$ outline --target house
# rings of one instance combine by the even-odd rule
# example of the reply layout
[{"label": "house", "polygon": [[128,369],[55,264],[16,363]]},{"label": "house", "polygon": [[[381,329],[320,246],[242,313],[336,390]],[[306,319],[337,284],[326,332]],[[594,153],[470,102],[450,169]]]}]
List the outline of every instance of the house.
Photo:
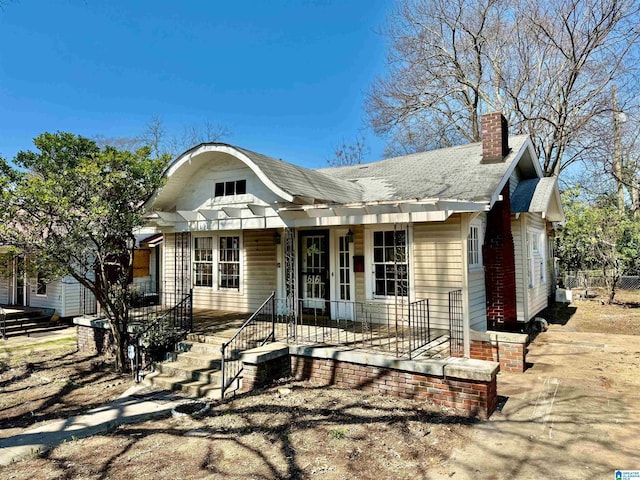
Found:
[{"label": "house", "polygon": [[[58,316],[63,318],[96,312],[96,306],[95,297],[70,276],[65,276],[51,280],[45,278],[40,274],[29,274],[24,267],[25,257],[21,255],[14,255],[2,269],[0,276],[0,305],[41,308],[56,312]],[[7,252],[9,248],[0,246],[0,254]]]},{"label": "house", "polygon": [[183,153],[167,168],[167,184],[147,202],[147,222],[163,233],[161,278],[165,288],[183,291],[192,290],[193,307],[249,312],[255,311],[272,291],[303,309],[325,309],[330,317],[353,318],[358,302],[384,313],[372,320],[384,321],[384,315],[403,316],[413,303],[427,298],[429,325],[459,338],[460,356],[496,360],[500,341],[518,343],[515,370],[524,368],[525,340],[508,332],[525,332],[528,322],[547,306],[555,284],[553,265],[553,226],[564,219],[556,178],[543,178],[531,141],[527,135],[508,136],[506,120],[499,112],[482,116],[483,142],[398,157],[360,165],[312,170],[228,144],[203,143]]}]

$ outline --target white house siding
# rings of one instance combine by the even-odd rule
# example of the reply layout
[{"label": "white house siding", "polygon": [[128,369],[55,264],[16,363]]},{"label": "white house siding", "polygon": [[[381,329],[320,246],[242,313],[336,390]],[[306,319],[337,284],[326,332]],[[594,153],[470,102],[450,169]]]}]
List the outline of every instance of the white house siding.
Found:
[{"label": "white house siding", "polygon": [[[247,230],[243,232],[211,232],[212,235],[242,235],[241,270],[241,291],[229,290],[218,290],[214,287],[193,287],[193,308],[202,308],[241,312],[254,312],[271,293],[276,290],[277,272],[276,246],[274,242],[274,230]],[[164,266],[163,271],[167,291],[172,291],[175,279],[175,266],[174,261],[175,247],[174,234],[165,234],[163,257]],[[218,269],[214,264],[214,274]]]},{"label": "white house siding", "polygon": [[460,216],[453,216],[445,222],[437,222],[414,224],[413,229],[413,239],[412,258],[414,278],[415,300],[429,299],[431,324],[436,327],[449,328],[449,308],[448,295],[450,291],[463,288],[463,266]]},{"label": "white house siding", "polygon": [[[271,205],[275,201],[279,200],[249,168],[244,163],[233,156],[209,153],[205,153],[197,158],[204,165],[189,182],[176,201],[177,210],[192,210],[205,209],[220,206],[243,206],[249,203],[253,203],[265,205]],[[246,194],[229,196],[214,197],[215,182],[246,180]],[[215,156],[215,161],[209,161],[208,158]]]},{"label": "white house siding", "polygon": [[64,316],[60,312],[62,305],[62,279],[54,279],[47,284],[46,295],[36,295],[37,282],[37,278],[28,278],[29,298],[29,306],[40,308],[51,308],[57,310],[60,316]]},{"label": "white house siding", "polygon": [[486,305],[486,300],[485,277],[483,269],[476,269],[474,270],[470,270],[468,278],[470,321],[470,327],[477,331],[485,331],[487,328]]},{"label": "white house siding", "polygon": [[0,276],[0,304],[8,304],[9,302],[11,283],[11,277],[4,276]]},{"label": "white house siding", "polygon": [[97,304],[94,295],[86,288],[80,285],[76,280],[68,276],[62,279],[62,305],[59,314],[64,317],[76,316],[86,314],[91,314],[97,312]]},{"label": "white house siding", "polygon": [[[361,225],[356,225],[351,227],[354,234],[354,256],[364,256],[364,227]],[[361,302],[366,301],[365,272],[354,272],[355,290],[355,300]]]},{"label": "white house siding", "polygon": [[[545,282],[539,282],[540,274],[540,266],[538,262],[534,262],[534,286],[528,289],[528,321],[542,310],[548,306],[548,284],[550,276],[548,270],[545,274]],[[543,233],[544,237],[541,243],[543,250],[541,253],[543,256],[543,263],[546,264],[547,241],[545,220],[538,214],[531,214],[527,213],[527,229],[531,228]]]},{"label": "white house siding", "polygon": [[525,216],[520,216],[517,220],[513,214],[511,224],[514,246],[515,264],[516,286],[516,299],[517,319],[522,322],[526,321],[527,311],[525,303],[528,293],[527,258],[526,243],[523,232],[526,232],[525,222]]},{"label": "white house siding", "polygon": [[[469,308],[470,322],[470,327],[477,331],[486,331],[487,327],[486,304],[485,272],[483,268],[474,268],[469,270],[468,275]],[[486,214],[481,214],[476,218],[476,222],[481,221],[482,225],[480,241],[484,242],[484,234],[486,230]],[[462,238],[466,238],[469,232],[462,232]],[[482,242],[479,247],[482,249]]]}]

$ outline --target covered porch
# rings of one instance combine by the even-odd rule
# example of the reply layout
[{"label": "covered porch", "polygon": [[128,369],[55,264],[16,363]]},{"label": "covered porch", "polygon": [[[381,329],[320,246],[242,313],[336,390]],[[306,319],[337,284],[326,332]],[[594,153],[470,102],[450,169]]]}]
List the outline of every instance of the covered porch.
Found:
[{"label": "covered porch", "polygon": [[381,304],[371,302],[329,301],[310,306],[308,300],[279,298],[273,294],[252,314],[213,309],[193,308],[193,327],[190,336],[194,340],[228,344],[228,348],[240,352],[266,342],[278,341],[294,345],[321,345],[360,351],[380,353],[406,359],[425,358],[443,359],[452,356],[462,356],[464,347],[462,339],[462,308],[460,291],[452,291],[450,295],[450,324],[448,329],[430,323],[429,300],[416,301],[408,305]]}]

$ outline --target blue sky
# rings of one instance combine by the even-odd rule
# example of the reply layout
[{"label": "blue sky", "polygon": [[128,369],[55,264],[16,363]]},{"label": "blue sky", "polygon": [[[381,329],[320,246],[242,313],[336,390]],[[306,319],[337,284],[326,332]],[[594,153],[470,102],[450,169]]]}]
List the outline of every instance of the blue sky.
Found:
[{"label": "blue sky", "polygon": [[[392,3],[386,0],[171,1],[167,0],[9,0],[0,12],[0,155],[11,160],[19,150],[32,149],[32,138],[45,131],[67,131],[87,136],[128,137],[140,134],[153,116],[161,116],[169,133],[179,134],[185,125],[199,125],[207,121],[224,124],[234,133],[226,141],[307,167],[322,167],[341,138],[350,141],[364,126],[363,97],[373,79],[384,71],[385,39],[378,32]],[[371,161],[382,157],[383,143],[367,131]]]}]

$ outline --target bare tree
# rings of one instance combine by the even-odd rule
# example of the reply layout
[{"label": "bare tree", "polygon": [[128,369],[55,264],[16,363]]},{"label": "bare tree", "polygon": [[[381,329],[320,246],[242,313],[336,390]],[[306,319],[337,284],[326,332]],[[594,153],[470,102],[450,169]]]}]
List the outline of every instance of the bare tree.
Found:
[{"label": "bare tree", "polygon": [[353,142],[349,143],[343,138],[340,144],[334,147],[332,157],[326,160],[330,167],[336,167],[361,164],[366,161],[366,157],[370,152],[369,148],[363,135],[357,134]]},{"label": "bare tree", "polygon": [[162,118],[154,115],[147,125],[142,137],[143,142],[151,147],[153,152],[157,154],[169,154],[172,158],[178,155],[190,148],[201,143],[210,142],[218,142],[232,135],[231,130],[224,125],[207,121],[200,125],[187,125],[183,127],[182,132],[178,135],[168,135]]},{"label": "bare tree", "polygon": [[580,158],[582,151],[577,139],[588,131],[594,118],[611,109],[609,90],[614,79],[629,73],[630,53],[638,41],[638,1],[633,0],[404,0],[390,16],[385,31],[391,42],[388,58],[389,74],[376,80],[370,90],[366,105],[368,117],[376,133],[387,136],[390,150],[418,150],[480,139],[479,116],[486,111],[503,110],[516,132],[530,133],[546,174],[556,174]]}]

